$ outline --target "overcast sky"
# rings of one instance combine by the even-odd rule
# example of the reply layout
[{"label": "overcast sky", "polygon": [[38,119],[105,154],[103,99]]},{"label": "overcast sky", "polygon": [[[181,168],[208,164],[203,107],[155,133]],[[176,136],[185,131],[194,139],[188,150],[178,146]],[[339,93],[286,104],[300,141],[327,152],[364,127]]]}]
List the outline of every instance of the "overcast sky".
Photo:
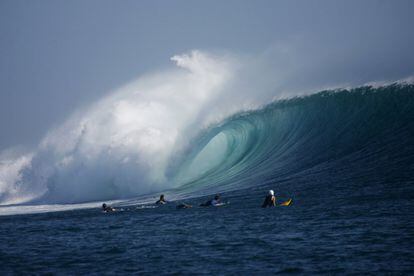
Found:
[{"label": "overcast sky", "polygon": [[[114,89],[134,79],[141,74],[170,65],[170,57],[193,49],[210,50],[222,50],[253,55],[262,53],[270,47],[299,39],[310,48],[336,52],[346,49],[346,54],[360,60],[358,67],[364,67],[365,79],[389,78],[394,80],[414,74],[414,15],[414,1],[265,1],[153,1],[116,1],[90,0],[52,1],[46,0],[32,1],[0,0],[0,150],[17,145],[33,146],[38,143],[48,129],[60,123],[72,112],[95,101]],[[343,75],[350,75],[351,67]]]}]

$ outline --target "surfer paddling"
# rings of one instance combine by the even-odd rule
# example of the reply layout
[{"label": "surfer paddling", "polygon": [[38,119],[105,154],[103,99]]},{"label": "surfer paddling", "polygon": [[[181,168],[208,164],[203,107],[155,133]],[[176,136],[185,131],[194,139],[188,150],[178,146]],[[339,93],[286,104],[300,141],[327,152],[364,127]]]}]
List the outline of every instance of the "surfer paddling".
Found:
[{"label": "surfer paddling", "polygon": [[164,194],[161,194],[159,200],[155,203],[158,205],[162,204],[166,204],[167,202],[165,199]]},{"label": "surfer paddling", "polygon": [[[269,190],[268,195],[266,196],[264,201],[262,205],[262,208],[271,207],[275,207],[276,205],[276,197],[274,196],[274,192],[273,190]],[[288,206],[291,204],[292,200],[293,199],[288,199],[288,200],[283,202],[278,205],[280,206]]]},{"label": "surfer paddling", "polygon": [[103,203],[102,206],[102,211],[105,212],[111,212],[115,211],[115,208],[114,208],[110,206],[105,203]]},{"label": "surfer paddling", "polygon": [[220,195],[217,194],[214,198],[214,199],[208,201],[199,205],[202,207],[215,206],[217,206],[215,207],[223,205],[223,203],[221,203]]},{"label": "surfer paddling", "polygon": [[185,209],[192,208],[192,205],[190,205],[185,203],[181,203],[177,205],[176,208],[177,209]]},{"label": "surfer paddling", "polygon": [[273,190],[269,190],[268,194],[265,199],[262,205],[262,208],[271,207],[275,207],[276,205],[276,199],[274,195],[274,191]]}]

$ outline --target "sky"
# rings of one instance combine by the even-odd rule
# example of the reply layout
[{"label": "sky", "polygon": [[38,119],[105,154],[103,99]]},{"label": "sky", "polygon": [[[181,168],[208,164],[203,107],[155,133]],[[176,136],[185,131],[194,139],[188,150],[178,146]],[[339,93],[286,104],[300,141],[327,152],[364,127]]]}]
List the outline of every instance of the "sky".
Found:
[{"label": "sky", "polygon": [[36,146],[49,129],[62,123],[71,113],[100,99],[110,92],[143,74],[172,66],[171,57],[196,49],[211,51],[227,51],[242,55],[260,56],[276,62],[281,54],[271,54],[278,49],[287,48],[292,62],[304,65],[296,71],[308,77],[291,77],[290,83],[304,84],[329,79],[331,83],[349,83],[354,79],[358,83],[369,80],[394,80],[412,76],[414,72],[414,16],[414,1],[330,1],[275,1],[231,1],[156,1],[58,0],[23,1],[19,0],[0,0],[0,150],[21,145]]}]

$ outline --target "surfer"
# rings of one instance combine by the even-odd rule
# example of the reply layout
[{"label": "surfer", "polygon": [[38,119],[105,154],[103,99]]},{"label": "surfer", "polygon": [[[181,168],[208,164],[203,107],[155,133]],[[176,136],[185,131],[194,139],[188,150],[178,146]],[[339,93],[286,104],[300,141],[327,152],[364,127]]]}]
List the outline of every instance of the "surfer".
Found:
[{"label": "surfer", "polygon": [[222,204],[220,200],[220,195],[216,194],[218,195],[215,195],[214,199],[208,201],[199,205],[202,207],[215,206],[221,206]]},{"label": "surfer", "polygon": [[178,205],[177,204],[176,209],[183,209],[192,208],[192,205],[189,205],[185,203],[182,203]]},{"label": "surfer", "polygon": [[114,208],[110,206],[105,203],[104,204],[103,202],[102,207],[103,212],[111,212],[115,211],[115,208]]},{"label": "surfer", "polygon": [[276,199],[274,195],[274,191],[273,190],[269,190],[269,192],[264,201],[262,205],[262,208],[271,207],[277,206],[276,205]]},{"label": "surfer", "polygon": [[159,199],[156,203],[157,205],[162,204],[166,204],[167,202],[164,197],[164,194],[161,194]]}]

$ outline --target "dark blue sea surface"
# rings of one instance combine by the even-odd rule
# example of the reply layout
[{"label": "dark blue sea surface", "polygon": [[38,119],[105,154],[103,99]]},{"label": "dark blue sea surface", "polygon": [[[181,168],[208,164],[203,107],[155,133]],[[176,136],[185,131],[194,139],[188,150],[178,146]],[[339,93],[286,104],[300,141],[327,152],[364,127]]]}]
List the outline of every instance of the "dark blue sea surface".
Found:
[{"label": "dark blue sea surface", "polygon": [[[327,91],[306,97],[276,102],[260,110],[238,114],[206,130],[193,140],[187,151],[178,154],[168,169],[168,176],[172,183],[183,183],[178,188],[164,192],[167,198],[182,198],[162,206],[145,205],[134,199],[121,201],[115,205],[120,210],[112,213],[102,213],[97,203],[96,208],[34,214],[0,216],[0,273],[5,274],[240,274],[256,275],[273,273],[322,274],[413,274],[414,267],[414,85],[392,85],[380,88],[364,87],[353,90]],[[294,199],[290,206],[262,209],[261,204],[269,189],[274,189],[279,203],[290,198]],[[227,205],[220,207],[197,207],[218,192]],[[174,207],[181,202],[192,204],[194,208],[178,210]],[[149,195],[155,201],[157,195]]]},{"label": "dark blue sea surface", "polygon": [[[81,274],[176,273],[214,274],[315,273],[339,274],[346,273],[395,273],[408,274],[413,271],[414,259],[413,247],[414,233],[412,194],[413,189],[404,189],[408,184],[412,187],[414,183],[401,183],[401,187],[382,185],[382,192],[371,188],[376,183],[366,183],[362,186],[352,181],[339,183],[337,179],[315,181],[311,179],[298,178],[296,182],[280,184],[279,190],[284,195],[295,196],[291,206],[264,209],[260,207],[265,190],[249,189],[222,195],[223,199],[231,202],[228,206],[176,210],[174,202],[157,208],[124,207],[124,211],[103,214],[99,209],[78,210],[52,213],[0,217],[1,252],[0,267],[2,274],[41,274],[48,273]],[[207,198],[186,200],[195,206]],[[295,183],[304,189],[294,187]]]}]

